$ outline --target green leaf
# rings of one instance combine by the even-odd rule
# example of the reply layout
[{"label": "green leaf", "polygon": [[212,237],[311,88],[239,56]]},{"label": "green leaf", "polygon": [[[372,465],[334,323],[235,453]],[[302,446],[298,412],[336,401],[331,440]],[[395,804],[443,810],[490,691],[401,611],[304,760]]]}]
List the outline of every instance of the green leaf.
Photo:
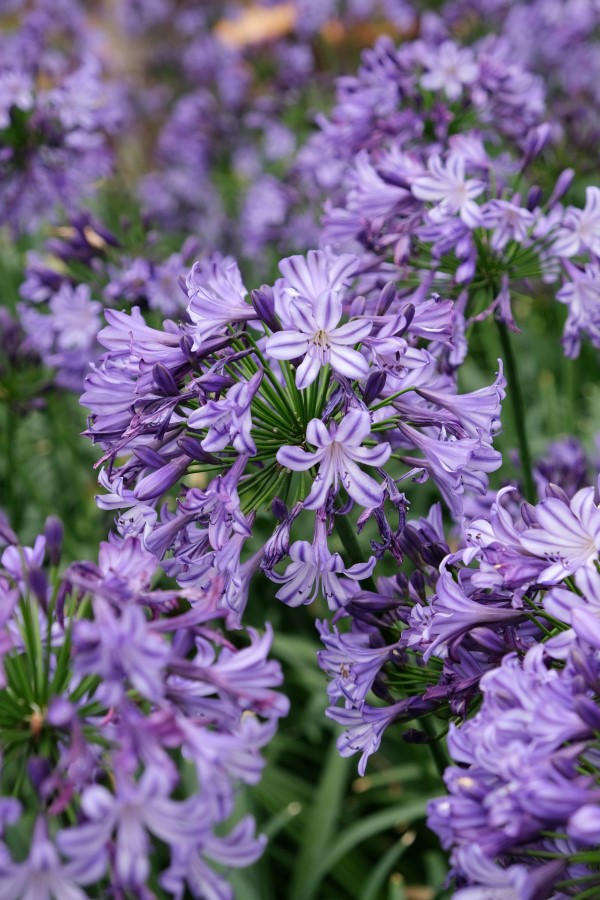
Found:
[{"label": "green leaf", "polygon": [[303,821],[304,829],[302,841],[292,877],[292,883],[289,896],[291,900],[300,900],[303,896],[306,873],[314,870],[318,865],[323,848],[329,844],[340,816],[345,791],[351,772],[354,767],[354,761],[340,757],[334,737],[330,745],[319,783],[315,791],[315,798],[309,813]]},{"label": "green leaf", "polygon": [[374,835],[397,826],[411,822],[424,816],[427,803],[431,797],[421,797],[407,802],[401,806],[373,814],[346,829],[332,845],[323,853],[319,865],[310,873],[306,877],[303,891],[294,900],[312,900],[317,897],[317,892],[322,880],[338,861],[353,849]]}]

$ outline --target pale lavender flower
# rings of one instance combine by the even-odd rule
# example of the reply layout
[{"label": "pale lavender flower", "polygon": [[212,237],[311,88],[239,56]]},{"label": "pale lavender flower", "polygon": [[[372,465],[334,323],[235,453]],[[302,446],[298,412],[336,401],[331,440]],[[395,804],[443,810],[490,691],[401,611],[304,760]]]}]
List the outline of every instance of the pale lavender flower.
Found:
[{"label": "pale lavender flower", "polygon": [[583,250],[588,250],[597,256],[600,255],[600,188],[589,185],[586,189],[586,202],[583,210],[570,206],[565,212],[562,226],[553,244],[553,250],[558,256],[569,257],[575,256]]},{"label": "pale lavender flower", "polygon": [[79,284],[74,288],[69,284],[65,282],[61,286],[57,293],[52,296],[49,303],[51,314],[49,323],[56,333],[56,342],[59,348],[63,349],[80,348],[88,348],[92,346],[100,329],[102,305],[96,301],[92,301],[90,287],[85,284]]},{"label": "pale lavender flower", "polygon": [[103,680],[97,693],[107,705],[119,705],[123,697],[124,684],[128,681],[143,697],[156,702],[164,695],[164,673],[170,654],[169,645],[150,631],[145,614],[141,608],[130,604],[126,605],[119,616],[105,601],[96,598],[94,605],[94,621],[78,621],[73,630],[73,641],[76,653],[75,670],[79,675],[99,674]]},{"label": "pale lavender flower", "polygon": [[170,846],[191,845],[202,838],[205,826],[201,803],[196,799],[180,802],[169,798],[173,786],[167,776],[157,768],[146,768],[137,783],[122,775],[116,779],[116,795],[100,785],[92,785],[83,792],[81,803],[87,822],[62,831],[58,839],[61,850],[70,855],[76,855],[81,861],[95,859],[115,832],[115,860],[114,865],[117,882],[124,886],[133,887],[144,885],[150,870],[150,833]]},{"label": "pale lavender flower", "polygon": [[304,502],[304,509],[315,509],[325,504],[330,486],[337,492],[342,485],[351,498],[362,506],[368,508],[377,507],[383,500],[383,489],[372,477],[367,475],[358,467],[357,462],[370,466],[383,466],[392,453],[389,443],[382,443],[372,448],[362,447],[372,428],[368,412],[354,409],[350,411],[339,425],[333,420],[328,429],[319,419],[312,419],[307,426],[307,442],[318,447],[312,453],[295,446],[285,445],[278,450],[277,459],[280,464],[294,471],[306,471],[319,463],[319,470],[312,487]]},{"label": "pale lavender flower", "polygon": [[428,160],[429,175],[419,176],[412,182],[411,189],[414,196],[421,200],[438,204],[429,214],[433,219],[458,214],[466,226],[472,230],[482,223],[481,210],[475,199],[482,194],[486,186],[484,181],[466,178],[464,157],[452,152],[448,157],[445,164],[439,156],[435,155]]},{"label": "pale lavender flower", "polygon": [[521,533],[520,542],[525,551],[546,561],[547,565],[539,575],[540,582],[550,584],[574,574],[576,582],[584,588],[588,578],[596,573],[596,565],[600,552],[600,511],[595,500],[596,489],[589,487],[577,492],[571,500],[566,497],[549,496],[534,508],[532,525]]},{"label": "pale lavender flower", "polygon": [[287,309],[290,301],[302,302],[315,309],[323,296],[331,292],[339,293],[346,284],[348,279],[355,274],[359,266],[359,259],[351,254],[335,255],[326,251],[310,250],[306,257],[297,255],[282,259],[278,266],[284,278],[276,283],[276,311],[285,328],[292,324],[287,316]]},{"label": "pale lavender flower", "polygon": [[240,272],[236,262],[230,257],[224,257],[216,254],[207,260],[196,263],[187,275],[186,284],[189,301],[187,311],[194,325],[193,335],[194,339],[193,349],[198,349],[206,339],[221,331],[224,327],[237,321],[245,321],[256,318],[256,313],[253,307],[246,302],[247,290],[243,284]]},{"label": "pale lavender flower", "polygon": [[263,373],[260,371],[247,382],[239,382],[232,387],[222,399],[209,401],[191,414],[188,418],[188,426],[194,430],[208,429],[208,433],[201,441],[202,448],[210,453],[221,450],[230,444],[240,453],[252,456],[256,454],[256,446],[252,437],[251,402],[262,381]]},{"label": "pale lavender flower", "polygon": [[107,861],[107,854],[104,846],[97,847],[94,852],[83,858],[75,852],[71,862],[65,863],[61,860],[55,844],[49,839],[45,820],[40,817],[35,823],[28,857],[21,863],[12,862],[6,853],[0,861],[0,894],[6,900],[23,900],[27,898],[38,900],[84,900],[88,895],[82,890],[81,885],[89,885],[100,880],[105,872]]},{"label": "pale lavender flower", "polygon": [[471,84],[478,78],[479,70],[471,48],[462,48],[452,41],[444,41],[439,47],[427,49],[424,55],[424,63],[428,71],[421,76],[420,82],[422,86],[428,90],[438,91],[443,90],[450,101],[454,101],[459,99],[463,93],[464,87]]},{"label": "pale lavender flower", "polygon": [[284,585],[276,593],[277,597],[289,606],[293,607],[313,602],[320,593],[325,598],[330,609],[334,611],[345,605],[357,588],[353,583],[371,576],[376,559],[372,557],[364,563],[356,563],[347,569],[341,556],[337,553],[332,553],[328,550],[325,523],[321,516],[317,516],[315,526],[315,536],[312,544],[304,540],[294,542],[288,552],[292,561],[283,574],[269,572],[270,579]]},{"label": "pale lavender flower", "polygon": [[361,342],[371,331],[372,323],[365,319],[354,319],[343,325],[339,326],[343,311],[341,295],[333,290],[328,290],[314,298],[309,306],[299,300],[290,302],[287,312],[287,321],[294,330],[286,329],[271,335],[266,341],[266,353],[273,358],[287,360],[304,357],[296,372],[296,384],[299,389],[305,389],[316,380],[322,368],[329,363],[333,370],[351,379],[362,379],[368,374],[369,366],[363,355],[352,347]]},{"label": "pale lavender flower", "polygon": [[575,358],[579,353],[582,335],[587,336],[595,347],[600,346],[600,268],[597,262],[586,264],[583,271],[569,262],[565,262],[565,268],[571,280],[565,282],[556,295],[556,299],[568,306],[568,314],[563,333],[563,344],[566,357]]}]

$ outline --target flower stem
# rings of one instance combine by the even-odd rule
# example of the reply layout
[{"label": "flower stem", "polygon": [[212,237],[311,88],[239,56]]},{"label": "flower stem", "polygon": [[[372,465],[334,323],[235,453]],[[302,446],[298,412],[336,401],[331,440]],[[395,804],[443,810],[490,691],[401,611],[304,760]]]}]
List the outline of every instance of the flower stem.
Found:
[{"label": "flower stem", "polygon": [[537,498],[532,471],[532,463],[525,425],[525,411],[523,397],[515,357],[513,351],[507,326],[504,322],[497,321],[501,345],[506,369],[509,392],[519,447],[519,452],[524,488],[525,499],[534,505]]},{"label": "flower stem", "polygon": [[[347,558],[346,562],[352,565],[365,562],[365,555],[360,546],[353,528],[347,517],[342,515],[336,515],[334,521],[335,530],[343,545]],[[361,581],[363,587],[372,592],[376,592],[376,586],[373,578],[370,576]]]},{"label": "flower stem", "polygon": [[438,735],[434,724],[430,716],[426,716],[419,720],[424,732],[430,739],[427,744],[438,773],[443,782],[444,773],[450,764],[450,762],[442,742],[443,738]]}]

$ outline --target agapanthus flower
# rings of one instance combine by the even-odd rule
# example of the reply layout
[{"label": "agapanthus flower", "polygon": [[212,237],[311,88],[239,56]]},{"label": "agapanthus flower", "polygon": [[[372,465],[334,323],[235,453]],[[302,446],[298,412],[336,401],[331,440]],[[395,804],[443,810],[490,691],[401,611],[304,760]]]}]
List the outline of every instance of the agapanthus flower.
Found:
[{"label": "agapanthus flower", "polygon": [[328,431],[320,420],[314,419],[308,422],[306,440],[318,448],[314,451],[305,451],[298,447],[284,446],[277,451],[277,461],[293,471],[304,471],[318,464],[319,470],[309,493],[303,502],[305,510],[324,506],[330,486],[337,492],[342,485],[349,496],[363,507],[371,508],[381,504],[383,497],[383,490],[372,477],[365,474],[356,463],[379,467],[384,465],[391,453],[391,448],[387,442],[373,448],[362,447],[371,430],[368,412],[359,410],[351,410],[338,426],[334,423]]},{"label": "agapanthus flower", "polygon": [[[245,867],[264,849],[264,838],[255,838],[253,821],[247,817],[226,836],[220,826],[231,816],[239,783],[257,783],[263,764],[259,749],[272,737],[279,717],[287,712],[288,702],[274,690],[281,682],[280,665],[268,659],[273,631],[250,632],[248,645],[237,649],[219,630],[216,587],[201,609],[194,606],[197,592],[153,587],[158,560],[135,538],[113,538],[101,547],[98,565],[82,560],[57,573],[62,531],[53,519],[31,549],[18,546],[17,537],[4,528],[3,534],[12,540],[0,559],[0,591],[3,595],[0,650],[6,676],[0,687],[0,708],[4,724],[2,793],[0,804],[0,886],[6,897],[83,898],[89,885],[103,892],[130,890],[145,894],[156,880],[188,887],[194,897],[204,897],[217,885],[224,897],[229,892],[225,875],[211,871],[211,860]],[[173,754],[181,754],[197,763],[198,778],[185,785]],[[34,793],[38,807],[35,823],[26,811]],[[54,571],[52,579],[45,574],[45,548]],[[170,849],[161,863],[156,852],[157,843]],[[15,766],[24,774],[19,783],[9,782]]]}]

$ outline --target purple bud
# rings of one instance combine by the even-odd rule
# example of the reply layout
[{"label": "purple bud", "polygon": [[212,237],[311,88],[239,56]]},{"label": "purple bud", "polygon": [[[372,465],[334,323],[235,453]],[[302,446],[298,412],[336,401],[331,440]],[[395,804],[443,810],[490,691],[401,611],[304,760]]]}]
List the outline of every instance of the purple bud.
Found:
[{"label": "purple bud", "polygon": [[3,513],[0,512],[0,541],[13,545],[18,545],[18,538],[10,526],[6,517]]},{"label": "purple bud", "polygon": [[369,375],[363,393],[363,397],[364,403],[368,406],[378,397],[385,386],[387,375],[384,371],[377,371]]},{"label": "purple bud", "polygon": [[61,522],[56,516],[49,516],[45,523],[44,530],[44,534],[46,541],[46,548],[51,566],[56,566],[60,563],[63,535],[63,527]]},{"label": "purple bud", "polygon": [[212,372],[209,372],[202,376],[197,380],[197,384],[205,391],[209,393],[220,393],[232,386],[236,382],[229,376],[223,375]]},{"label": "purple bud", "polygon": [[[414,317],[415,313],[415,308],[414,304],[410,303],[401,311],[406,321],[406,324],[404,330],[408,329]],[[432,295],[435,297],[436,295]]]},{"label": "purple bud", "polygon": [[30,590],[43,610],[47,612],[48,585],[48,581],[44,571],[37,568],[31,568],[27,574],[27,577]]},{"label": "purple bud", "polygon": [[27,763],[27,772],[32,785],[37,794],[41,793],[42,786],[49,776],[51,772],[51,766],[49,761],[45,758],[37,756],[32,756]]},{"label": "purple bud", "polygon": [[558,177],[554,188],[548,202],[548,206],[551,207],[560,200],[569,188],[573,180],[575,172],[572,168],[564,169]]},{"label": "purple bud", "polygon": [[542,124],[530,130],[526,137],[522,167],[524,169],[542,150],[550,137],[551,131],[551,126],[547,122]]},{"label": "purple bud", "polygon": [[526,207],[529,211],[533,211],[535,209],[540,205],[542,197],[542,191],[541,187],[537,185],[533,185],[530,189],[528,193],[526,203]]},{"label": "purple bud", "polygon": [[278,521],[283,521],[288,515],[288,511],[286,505],[281,498],[277,497],[272,501],[272,510],[273,514]]},{"label": "purple bud", "polygon": [[134,495],[138,500],[145,501],[155,499],[159,497],[179,480],[187,469],[189,462],[189,457],[187,456],[180,456],[140,480],[134,491]]},{"label": "purple bud", "polygon": [[208,453],[202,448],[201,443],[198,439],[187,436],[178,439],[177,443],[178,447],[191,459],[200,462],[210,464],[219,465],[223,462],[218,458]]},{"label": "purple bud", "polygon": [[410,582],[413,589],[418,596],[426,603],[426,595],[425,590],[426,588],[425,579],[422,572],[417,570],[410,575]]},{"label": "purple bud", "polygon": [[521,515],[526,526],[529,527],[535,527],[537,524],[537,519],[535,509],[535,507],[530,504],[526,501],[524,501],[521,506]]},{"label": "purple bud", "polygon": [[251,291],[251,302],[259,318],[273,333],[281,330],[281,326],[275,315],[274,295],[271,287],[267,285],[262,285],[259,289]]},{"label": "purple bud", "polygon": [[140,446],[134,449],[135,456],[146,466],[153,469],[159,469],[165,465],[165,459],[156,451],[149,447]]},{"label": "purple bud", "polygon": [[153,378],[159,392],[160,393],[165,396],[176,396],[180,393],[178,387],[170,371],[163,365],[159,363],[153,367],[152,372]]},{"label": "purple bud", "polygon": [[546,487],[545,492],[547,498],[555,498],[566,504],[568,507],[570,504],[570,500],[564,489],[553,483],[549,483]]},{"label": "purple bud", "polygon": [[193,345],[193,339],[188,335],[183,335],[181,338],[179,343],[180,349],[187,361],[192,367],[196,367],[198,362],[198,358],[196,354],[192,349]]},{"label": "purple bud", "polygon": [[75,712],[73,705],[63,697],[53,697],[48,708],[47,717],[48,723],[55,727],[61,728],[66,727],[72,722]]},{"label": "purple bud", "polygon": [[584,722],[589,725],[591,729],[595,731],[600,729],[600,710],[595,702],[591,698],[584,696],[579,696],[574,699],[574,708],[577,713]]},{"label": "purple bud", "polygon": [[392,282],[388,282],[381,291],[376,308],[375,315],[380,316],[385,315],[391,304],[396,297],[396,285]]}]

